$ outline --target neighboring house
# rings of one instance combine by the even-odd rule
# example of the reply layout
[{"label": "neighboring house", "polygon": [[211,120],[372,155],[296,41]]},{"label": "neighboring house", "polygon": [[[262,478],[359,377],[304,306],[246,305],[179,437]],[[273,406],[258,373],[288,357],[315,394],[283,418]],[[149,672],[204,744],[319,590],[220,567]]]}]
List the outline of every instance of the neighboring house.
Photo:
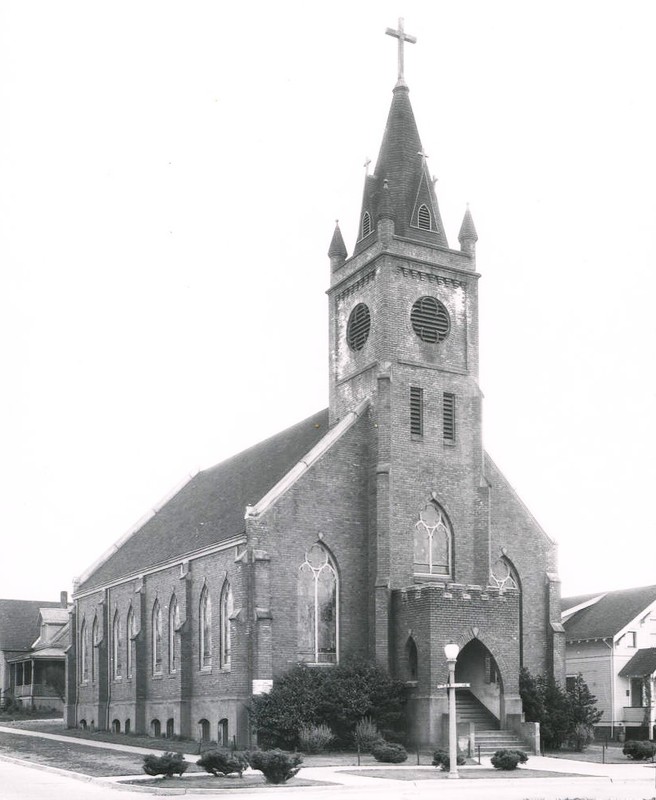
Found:
[{"label": "neighboring house", "polygon": [[630,737],[642,736],[652,738],[655,718],[654,698],[654,679],[656,675],[656,585],[631,589],[563,598],[562,603],[562,618],[566,634],[566,669],[568,681],[581,673],[591,691],[597,698],[597,707],[604,713],[597,727],[597,735],[607,735],[614,738],[625,732]]},{"label": "neighboring house", "polygon": [[13,699],[26,706],[33,707],[47,707],[62,710],[64,706],[65,672],[66,651],[70,644],[69,610],[66,592],[62,592],[60,603],[35,601],[13,600],[0,600],[0,705],[4,706]]},{"label": "neighboring house", "polygon": [[[250,744],[248,710],[253,694],[269,690],[274,679],[299,662],[324,668],[348,658],[372,659],[409,684],[409,725],[413,742],[439,742],[444,736],[447,667],[444,644],[459,643],[456,676],[504,727],[521,728],[520,667],[564,678],[564,646],[555,547],[483,448],[479,357],[477,235],[468,209],[459,232],[459,249],[449,247],[404,79],[396,84],[375,172],[367,174],[353,254],[349,257],[338,226],[328,251],[329,408],[212,468],[197,474],[85,572],[74,585],[74,643],[68,658],[67,725],[191,737]],[[299,362],[298,343],[305,337],[299,314],[299,326],[279,360]],[[239,269],[246,269],[249,259],[266,259],[269,244],[254,237]],[[299,202],[307,200],[334,176],[318,175],[299,188]],[[378,67],[365,63],[361,82],[370,89],[377,81]],[[275,209],[287,229],[294,209]],[[237,346],[235,341],[220,343],[216,352]],[[277,289],[288,291],[283,273]],[[334,124],[362,125],[357,119]],[[255,282],[247,292],[263,291]]]}]

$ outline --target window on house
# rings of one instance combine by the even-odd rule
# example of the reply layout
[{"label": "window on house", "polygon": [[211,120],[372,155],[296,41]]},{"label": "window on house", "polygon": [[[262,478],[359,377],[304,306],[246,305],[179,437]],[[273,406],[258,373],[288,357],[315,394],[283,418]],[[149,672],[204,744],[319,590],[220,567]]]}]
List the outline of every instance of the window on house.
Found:
[{"label": "window on house", "polygon": [[372,231],[371,218],[369,213],[365,212],[362,217],[361,228],[361,238],[366,238]]},{"label": "window on house", "polygon": [[126,677],[131,678],[133,673],[134,655],[134,638],[135,634],[134,615],[132,607],[130,607],[128,611],[126,627],[126,642],[127,646],[126,671]]},{"label": "window on house", "polygon": [[418,228],[425,230],[432,230],[432,219],[430,211],[426,205],[422,204],[419,209],[418,214]]},{"label": "window on house", "polygon": [[174,594],[170,600],[169,607],[168,646],[169,662],[169,672],[174,674],[177,670],[178,654],[178,639],[176,631],[180,623],[178,602]]},{"label": "window on house", "polygon": [[454,443],[456,439],[456,398],[454,394],[445,392],[443,395],[443,437],[446,442]]},{"label": "window on house", "polygon": [[162,621],[161,608],[159,603],[156,599],[153,609],[152,616],[152,669],[154,674],[162,674]]},{"label": "window on house", "polygon": [[199,628],[200,646],[199,650],[200,654],[200,668],[211,668],[212,652],[211,627],[211,601],[207,587],[206,585],[201,592],[199,611]]},{"label": "window on house", "polygon": [[447,519],[443,511],[433,499],[420,511],[420,517],[415,525],[414,540],[414,573],[421,575],[450,575],[452,559],[452,532]]},{"label": "window on house", "polygon": [[423,389],[416,387],[410,387],[410,431],[412,436],[419,437],[423,437]]},{"label": "window on house", "polygon": [[230,618],[233,612],[233,594],[229,582],[225,581],[222,591],[220,601],[220,666],[229,670],[231,662],[231,623]]},{"label": "window on house", "polygon": [[298,585],[298,634],[299,660],[310,663],[336,663],[338,659],[338,599],[339,583],[336,565],[326,548],[320,543],[315,543],[306,554],[304,561],[299,568]]},{"label": "window on house", "polygon": [[113,621],[112,628],[112,676],[114,680],[118,679],[122,676],[121,653],[121,630],[119,613],[116,611]]}]

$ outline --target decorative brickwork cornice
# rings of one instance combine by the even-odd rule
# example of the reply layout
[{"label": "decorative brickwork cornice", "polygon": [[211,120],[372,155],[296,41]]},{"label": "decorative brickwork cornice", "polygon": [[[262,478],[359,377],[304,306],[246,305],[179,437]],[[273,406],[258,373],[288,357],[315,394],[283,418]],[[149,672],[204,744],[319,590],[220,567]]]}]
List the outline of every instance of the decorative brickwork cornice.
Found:
[{"label": "decorative brickwork cornice", "polygon": [[362,276],[356,281],[345,288],[337,294],[337,300],[341,301],[353,294],[373,280],[376,274],[376,268],[373,268]]},{"label": "decorative brickwork cornice", "polygon": [[465,282],[455,279],[413,268],[397,265],[397,271],[407,278],[414,278],[418,280],[433,283],[440,285],[452,286],[458,288],[465,288]]}]

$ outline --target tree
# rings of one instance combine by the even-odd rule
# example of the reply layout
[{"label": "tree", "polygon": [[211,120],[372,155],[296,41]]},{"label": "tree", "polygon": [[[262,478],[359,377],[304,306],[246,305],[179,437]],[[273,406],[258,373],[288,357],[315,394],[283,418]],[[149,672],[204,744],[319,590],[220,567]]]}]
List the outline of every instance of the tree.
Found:
[{"label": "tree", "polygon": [[570,707],[570,727],[569,742],[573,749],[580,751],[584,749],[587,744],[594,739],[594,726],[602,717],[604,711],[599,711],[596,707],[597,698],[590,691],[580,672],[567,688]]}]

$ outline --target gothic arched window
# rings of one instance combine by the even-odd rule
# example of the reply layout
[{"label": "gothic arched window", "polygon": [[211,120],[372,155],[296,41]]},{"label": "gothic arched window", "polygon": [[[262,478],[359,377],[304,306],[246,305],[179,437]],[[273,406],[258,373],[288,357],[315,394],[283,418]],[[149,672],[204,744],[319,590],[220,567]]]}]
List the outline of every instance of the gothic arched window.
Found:
[{"label": "gothic arched window", "polygon": [[298,584],[298,637],[299,657],[301,661],[312,663],[336,663],[338,659],[338,598],[339,584],[337,570],[334,562],[327,550],[322,544],[316,543],[311,547],[299,569]]},{"label": "gothic arched window", "polygon": [[502,555],[496,561],[492,567],[490,577],[490,584],[500,589],[520,589],[520,584],[519,577],[514,567],[506,557]]},{"label": "gothic arched window", "polygon": [[200,666],[202,668],[210,668],[212,660],[211,614],[211,601],[207,587],[205,585],[200,596],[199,612]]},{"label": "gothic arched window", "polygon": [[372,231],[371,217],[368,212],[364,212],[361,223],[361,238],[363,239],[367,237]]},{"label": "gothic arched window", "polygon": [[418,210],[418,228],[425,230],[432,230],[432,218],[431,213],[428,207],[423,203]]},{"label": "gothic arched window", "polygon": [[153,607],[152,618],[152,669],[154,674],[161,674],[162,670],[162,619],[161,608],[157,599]]},{"label": "gothic arched window", "polygon": [[178,654],[177,651],[177,636],[176,631],[180,623],[178,603],[174,594],[170,599],[169,608],[168,643],[169,672],[175,673],[177,669]]},{"label": "gothic arched window", "polygon": [[121,636],[120,619],[118,611],[116,611],[114,617],[112,627],[112,649],[111,653],[112,665],[112,678],[115,680],[121,677],[122,668],[121,661]]},{"label": "gothic arched window", "polygon": [[412,681],[416,681],[418,676],[418,652],[415,640],[411,635],[407,640],[405,649],[406,653],[407,670],[408,680]]},{"label": "gothic arched window", "polygon": [[98,625],[97,618],[94,618],[92,625],[90,647],[90,653],[91,669],[90,667],[91,681],[94,682],[97,678],[97,654],[96,649],[98,642]]},{"label": "gothic arched window", "polygon": [[88,643],[87,638],[87,627],[86,620],[83,619],[80,629],[80,674],[82,682],[87,682],[89,678]]},{"label": "gothic arched window", "polygon": [[134,639],[135,633],[134,614],[131,606],[128,611],[126,626],[127,657],[126,660],[126,677],[131,678],[133,673],[134,655]]},{"label": "gothic arched window", "polygon": [[229,670],[231,662],[231,625],[230,618],[233,612],[233,594],[229,582],[226,580],[223,587],[220,600],[220,666]]},{"label": "gothic arched window", "polygon": [[414,542],[414,570],[415,574],[434,575],[450,575],[452,570],[452,534],[450,525],[443,511],[435,501],[431,500],[420,512],[420,517],[415,525]]}]

